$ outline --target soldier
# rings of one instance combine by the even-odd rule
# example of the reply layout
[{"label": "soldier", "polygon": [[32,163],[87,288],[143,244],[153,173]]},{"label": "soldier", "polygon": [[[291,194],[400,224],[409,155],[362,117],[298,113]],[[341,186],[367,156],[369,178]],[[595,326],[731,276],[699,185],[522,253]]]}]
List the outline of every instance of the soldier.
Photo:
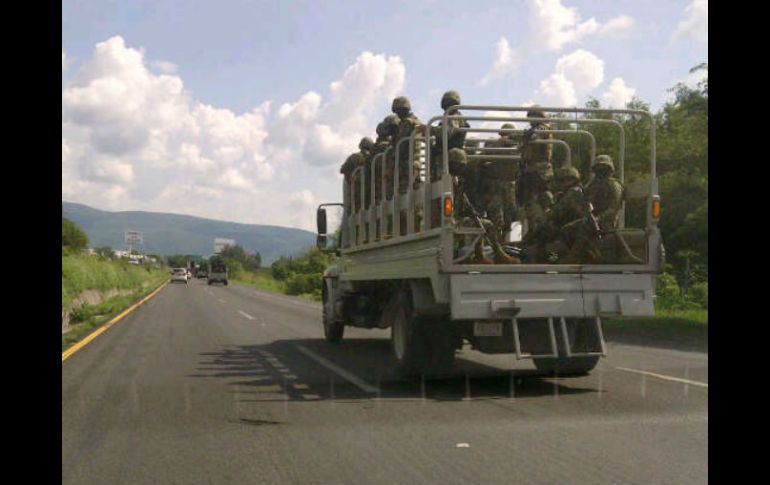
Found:
[{"label": "soldier", "polygon": [[[499,227],[501,231],[500,238],[507,242],[510,238],[510,228],[512,223],[516,218],[516,204],[514,186],[515,177],[519,167],[513,160],[502,158],[489,163],[487,175],[490,196],[493,200],[492,204],[499,207]],[[494,152],[490,154],[511,155],[515,153],[516,141],[515,143],[513,133],[502,130],[511,130],[515,128],[511,123],[502,124],[499,134],[499,139],[487,141],[484,147],[503,148],[510,149],[503,152]]]},{"label": "soldier", "polygon": [[523,244],[529,246],[537,245],[536,258],[538,262],[546,262],[546,254],[549,249],[559,254],[559,263],[568,264],[574,264],[592,262],[599,258],[594,243],[597,239],[597,235],[590,219],[590,206],[580,183],[580,175],[577,169],[573,167],[561,167],[556,171],[555,182],[559,189],[553,208],[547,213],[541,224],[525,236]]},{"label": "soldier", "polygon": [[365,190],[364,199],[364,207],[368,209],[371,204],[371,162],[373,154],[372,150],[374,147],[374,142],[368,137],[364,137],[359,141],[359,146],[363,167],[362,174],[363,172]]},{"label": "soldier", "polygon": [[[442,122],[439,126],[431,127],[431,134],[435,139],[431,147],[430,174],[430,182],[438,181],[442,171],[443,153]],[[466,133],[458,128],[466,128],[471,126],[464,120],[449,120],[447,124],[448,148],[450,150],[454,148],[462,149],[465,144]],[[451,90],[444,93],[441,100],[441,106],[442,110],[447,111],[449,115],[461,115],[460,111],[451,108],[460,104],[460,95],[455,91]],[[431,227],[438,227],[440,224],[441,202],[440,198],[432,200],[431,213]]]},{"label": "soldier", "polygon": [[613,160],[607,155],[599,155],[592,169],[595,175],[594,179],[586,189],[586,195],[593,207],[593,212],[602,231],[611,231],[617,229],[618,217],[622,202],[624,189],[620,181],[613,176],[614,170]]},{"label": "soldier", "polygon": [[[392,143],[397,144],[401,139],[410,137],[415,128],[422,125],[420,121],[411,110],[411,104],[408,98],[403,96],[399,96],[394,99],[392,105],[392,112],[396,114],[399,120],[398,127],[398,133]],[[409,149],[408,142],[404,142],[398,149],[399,153],[399,193],[405,193],[409,178]],[[417,158],[417,147],[415,146],[414,160],[412,169],[414,173],[415,181],[415,186],[419,185],[418,175],[419,169]]]},{"label": "soldier", "polygon": [[[521,149],[522,158],[516,186],[517,190],[518,205],[524,209],[524,215],[527,231],[532,231],[540,224],[553,201],[553,197],[549,190],[548,185],[553,177],[552,154],[552,145],[536,143],[537,140],[552,139],[552,135],[537,132],[551,129],[549,124],[539,121],[532,121],[529,128],[522,138]],[[545,118],[545,114],[539,110],[535,109],[527,112],[527,118]]]},{"label": "soldier", "polygon": [[[450,174],[455,177],[455,196],[456,202],[455,215],[465,219],[460,224],[478,226],[480,221],[486,232],[478,241],[474,249],[474,257],[472,261],[477,264],[517,264],[521,261],[505,253],[500,242],[499,235],[500,230],[494,217],[490,220],[490,210],[484,207],[485,200],[482,186],[478,183],[480,179],[477,173],[478,168],[468,163],[466,152],[460,148],[451,148],[448,154]],[[494,261],[486,257],[483,251],[484,241],[488,242],[494,254]]]},{"label": "soldier", "polygon": [[[431,181],[438,180],[441,169],[443,149],[442,128],[442,122],[439,125],[431,128],[431,135],[435,137],[435,141],[431,148]],[[455,120],[448,120],[447,127],[448,149],[457,148],[463,148],[467,132],[460,130],[460,128],[469,128],[470,126],[466,120]],[[441,100],[441,108],[445,111],[449,110],[448,115],[457,116],[461,115],[460,111],[456,109],[449,109],[461,104],[460,94],[455,91],[451,90],[444,93]]]},{"label": "soldier", "polygon": [[339,171],[344,175],[345,187],[352,187],[352,191],[347,189],[344,194],[344,198],[345,208],[352,212],[357,212],[360,206],[361,197],[359,172],[355,172],[358,167],[362,166],[363,162],[360,152],[349,155]]},{"label": "soldier", "polygon": [[[400,119],[395,115],[387,115],[383,121],[383,139],[387,144],[382,151],[390,147],[395,147],[395,142],[399,132],[399,127]],[[385,165],[386,199],[391,199],[393,195],[393,187],[394,183],[393,179],[395,172],[395,154],[393,149],[385,156]]]}]

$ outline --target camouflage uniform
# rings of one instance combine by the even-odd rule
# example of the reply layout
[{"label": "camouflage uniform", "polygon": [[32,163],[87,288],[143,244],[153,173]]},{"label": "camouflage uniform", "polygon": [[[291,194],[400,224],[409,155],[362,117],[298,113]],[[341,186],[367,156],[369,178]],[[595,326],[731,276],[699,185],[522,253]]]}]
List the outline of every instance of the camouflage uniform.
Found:
[{"label": "camouflage uniform", "polygon": [[[383,121],[378,124],[376,132],[377,132],[377,138],[372,149],[372,158],[386,151],[390,146],[390,138],[388,135],[386,123]],[[385,163],[383,157],[378,157],[375,163],[375,200],[378,204],[382,200],[383,174],[383,164]]]},{"label": "camouflage uniform", "polygon": [[364,207],[368,209],[371,204],[371,162],[373,154],[372,151],[374,143],[369,137],[365,137],[360,140],[359,145],[361,161],[363,168],[362,172],[364,179]]},{"label": "camouflage uniform", "polygon": [[[534,230],[542,223],[545,213],[549,210],[553,195],[549,193],[548,186],[553,176],[552,153],[552,145],[535,143],[539,140],[552,139],[552,135],[539,133],[537,131],[550,130],[550,124],[534,121],[522,138],[521,149],[521,167],[517,181],[517,202],[524,210],[524,216],[528,232]],[[527,118],[545,118],[544,113],[537,110],[527,112]]]},{"label": "camouflage uniform", "polygon": [[[484,240],[488,242],[495,255],[494,263],[505,264],[516,264],[521,263],[518,259],[507,255],[503,250],[500,241],[498,226],[496,220],[490,220],[490,212],[488,207],[484,207],[485,195],[483,191],[485,186],[480,182],[484,179],[479,176],[479,165],[468,164],[466,151],[459,148],[451,148],[448,155],[450,174],[455,177],[454,193],[455,197],[455,205],[454,216],[461,218],[460,224],[477,227],[478,223],[473,214],[473,208],[489,234],[484,234],[478,241],[474,249],[474,263],[481,264],[493,264],[483,253]],[[474,207],[468,205],[463,195],[467,196],[468,200]],[[459,242],[459,237],[455,240]]]},{"label": "camouflage uniform", "polygon": [[[518,170],[517,164],[508,159],[503,159],[492,161],[496,166],[489,165],[487,172],[489,201],[493,212],[497,214],[500,232],[500,236],[503,241],[508,241],[510,234],[510,226],[516,218],[516,205],[514,185],[515,176]],[[511,148],[505,152],[493,152],[489,154],[499,153],[503,155],[511,155],[515,153],[514,149],[517,145],[513,138],[513,134],[501,131],[499,139],[487,141],[484,147],[505,148]],[[514,129],[513,124],[505,124],[500,128],[507,129]]]},{"label": "camouflage uniform", "polygon": [[619,212],[621,208],[623,196],[623,186],[617,179],[613,177],[614,167],[612,160],[608,155],[600,155],[592,169],[595,173],[595,178],[586,189],[586,195],[593,207],[593,213],[597,219],[599,226],[602,231],[611,231],[617,228],[618,218]]},{"label": "camouflage uniform", "polygon": [[[415,128],[422,125],[420,121],[411,111],[411,106],[410,101],[405,97],[401,96],[394,99],[392,105],[392,112],[399,117],[398,132],[393,140],[394,146],[403,138],[409,138],[412,134]],[[406,193],[409,177],[410,163],[409,142],[404,142],[398,149],[399,154],[398,158],[399,162],[399,193]],[[415,143],[414,149],[412,166],[411,168],[414,174],[414,185],[418,186],[419,167],[417,158],[418,148]]]},{"label": "camouflage uniform", "polygon": [[[395,153],[392,149],[385,157],[385,169],[386,199],[390,199],[393,197],[395,166]],[[384,128],[384,139],[388,140],[389,146],[391,147],[395,146],[395,141],[399,132],[399,125],[400,121],[398,117],[394,115],[389,115],[383,120]]]},{"label": "camouflage uniform", "polygon": [[558,194],[552,209],[547,213],[542,223],[524,237],[524,246],[537,245],[535,258],[537,262],[544,263],[548,261],[547,254],[549,249],[559,254],[559,263],[568,264],[574,264],[592,262],[599,258],[595,243],[596,239],[587,216],[587,200],[580,182],[580,176],[578,170],[573,167],[563,167],[557,170],[555,181],[563,188]]},{"label": "camouflage uniform", "polygon": [[361,192],[360,181],[361,171],[356,172],[356,168],[363,166],[363,158],[359,152],[349,155],[339,171],[345,176],[345,186],[348,187],[352,186],[352,195],[350,190],[346,190],[344,194],[345,200],[344,199],[345,206],[352,212],[357,212],[360,207],[361,199]]},{"label": "camouflage uniform", "polygon": [[[442,129],[443,123],[439,123],[439,125],[431,128],[431,135],[435,137],[435,142],[431,148],[431,175],[430,180],[434,181],[438,180],[443,162],[443,148]],[[447,128],[448,149],[457,148],[463,149],[467,132],[460,130],[460,128],[469,128],[470,126],[466,120],[458,120],[449,120]],[[445,111],[454,106],[461,104],[460,95],[455,91],[449,90],[442,97],[441,104],[441,108]],[[459,110],[451,110],[447,113],[452,116],[458,116],[462,114]]]}]

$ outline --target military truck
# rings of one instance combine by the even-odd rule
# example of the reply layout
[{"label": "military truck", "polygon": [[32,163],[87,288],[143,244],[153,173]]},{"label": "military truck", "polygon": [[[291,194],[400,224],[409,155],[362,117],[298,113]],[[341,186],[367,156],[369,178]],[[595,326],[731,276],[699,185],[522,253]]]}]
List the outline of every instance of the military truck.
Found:
[{"label": "military truck", "polygon": [[207,282],[208,285],[218,282],[223,283],[226,287],[228,284],[228,269],[224,260],[218,256],[214,256],[208,261]]},{"label": "military truck", "polygon": [[[344,203],[322,204],[317,209],[318,247],[338,254],[338,261],[324,272],[322,318],[326,341],[340,343],[346,327],[391,328],[391,344],[397,371],[407,375],[451,368],[457,351],[467,342],[474,349],[487,354],[514,354],[517,359],[531,359],[538,370],[548,374],[575,375],[589,373],[606,353],[601,318],[620,316],[652,316],[655,276],[663,267],[664,251],[658,225],[660,210],[655,153],[655,124],[650,113],[645,110],[538,107],[545,118],[524,117],[529,107],[464,105],[455,107],[462,115],[450,110],[433,117],[394,147],[374,156],[366,173],[359,167],[348,182],[343,181]],[[618,133],[614,154],[617,178],[624,182],[625,129],[613,116],[634,116],[646,125],[649,146],[648,175],[625,184],[625,194],[617,230],[600,239],[601,260],[592,264],[474,264],[467,253],[484,234],[483,225],[474,225],[456,215],[453,209],[459,195],[449,170],[447,122],[464,119],[473,124],[547,122],[550,127],[548,138],[537,143],[560,145],[561,160],[554,160],[555,167],[570,165],[574,142],[581,137],[590,141],[592,164],[596,158],[596,139],[587,126],[607,126]],[[496,164],[515,163],[522,156],[513,149],[485,148],[478,133],[497,133],[501,129],[472,126],[466,130],[465,146],[468,160],[494,160]],[[416,160],[419,172],[409,174],[407,187],[399,187],[399,147],[409,143],[409,168]],[[326,208],[330,206],[343,206],[340,229],[335,241],[328,240]],[[376,165],[389,160],[395,157],[392,191]],[[626,206],[640,210],[638,227],[626,227]],[[443,148],[438,159],[432,159],[428,141]],[[370,186],[384,189],[364,191],[363,173],[371,175]],[[433,164],[439,164],[438,180],[426,180]],[[349,199],[357,193],[362,199],[353,207]],[[353,190],[352,183],[361,183],[360,190]],[[522,129],[507,129],[515,135]]]}]

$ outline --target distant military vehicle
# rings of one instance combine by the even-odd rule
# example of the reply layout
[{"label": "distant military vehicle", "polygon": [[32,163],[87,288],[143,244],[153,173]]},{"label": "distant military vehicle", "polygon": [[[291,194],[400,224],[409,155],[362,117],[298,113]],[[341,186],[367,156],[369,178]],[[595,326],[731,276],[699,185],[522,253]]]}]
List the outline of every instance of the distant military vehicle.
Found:
[{"label": "distant military vehicle", "polygon": [[[576,135],[587,137],[592,145],[591,160],[596,160],[594,136],[584,126],[607,126],[618,134],[616,175],[623,181],[625,131],[618,121],[595,115],[623,114],[636,116],[648,123],[649,176],[626,185],[625,200],[644,211],[643,227],[625,227],[625,201],[619,217],[618,229],[602,236],[598,243],[602,259],[590,264],[530,263],[524,258],[520,264],[477,264],[469,257],[486,232],[477,218],[460,217],[453,207],[463,202],[455,179],[449,171],[447,126],[450,119],[464,119],[472,122],[533,122],[522,114],[531,108],[518,106],[455,106],[465,114],[460,116],[444,112],[370,161],[371,185],[385,187],[385,181],[374,168],[405,142],[418,149],[405,151],[417,159],[420,172],[410,173],[406,192],[396,190],[398,171],[390,180],[395,188],[381,192],[393,195],[377,200],[372,189],[368,205],[363,200],[367,191],[349,186],[356,182],[364,184],[364,177],[353,177],[343,184],[344,200],[349,201],[348,195],[359,194],[362,199],[356,206],[322,203],[317,210],[318,247],[338,253],[339,261],[323,273],[323,329],[328,342],[341,342],[345,327],[391,328],[391,346],[400,372],[410,374],[448,368],[465,341],[478,351],[491,354],[512,353],[519,359],[532,359],[539,371],[564,375],[584,374],[592,370],[606,353],[601,317],[653,315],[654,280],[663,267],[664,253],[658,223],[660,209],[655,154],[655,125],[648,111],[568,108],[540,108],[542,112],[571,115],[539,119],[550,124],[550,139],[537,142],[559,144],[564,155],[560,165],[569,167]],[[468,127],[465,145],[468,161],[492,161],[507,172],[522,158],[514,149],[486,148],[471,133],[497,133],[500,129]],[[340,233],[332,249],[328,249],[326,206],[344,206]],[[425,138],[440,121],[440,132],[432,141],[444,146],[440,159],[432,159]],[[433,182],[426,180],[433,164],[439,164],[440,178]],[[485,112],[511,113],[507,115],[484,116]],[[430,217],[438,209],[441,217]]]},{"label": "distant military vehicle", "polygon": [[223,283],[225,286],[228,285],[228,269],[223,259],[217,256],[214,256],[209,260],[208,267],[207,283],[210,285],[216,282]]}]

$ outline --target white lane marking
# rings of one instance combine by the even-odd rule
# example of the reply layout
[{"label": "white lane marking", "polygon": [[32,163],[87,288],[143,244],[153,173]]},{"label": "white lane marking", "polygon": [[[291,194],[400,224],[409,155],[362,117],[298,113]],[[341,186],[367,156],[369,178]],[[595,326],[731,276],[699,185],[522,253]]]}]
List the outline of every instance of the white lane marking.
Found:
[{"label": "white lane marking", "polygon": [[250,320],[254,320],[255,318],[252,316],[240,310],[238,310],[238,314],[239,313],[245,317]]},{"label": "white lane marking", "polygon": [[297,349],[304,354],[334,372],[338,375],[366,392],[373,393],[379,392],[378,388],[366,382],[344,369],[329,361],[323,357],[313,352],[301,345],[296,345]]},{"label": "white lane marking", "polygon": [[221,299],[218,299],[218,301],[222,303],[226,303],[225,300]]},{"label": "white lane marking", "polygon": [[708,388],[708,384],[702,382],[689,380],[655,373],[622,367],[615,367],[615,369],[649,376],[669,381],[678,382],[705,388]]}]

